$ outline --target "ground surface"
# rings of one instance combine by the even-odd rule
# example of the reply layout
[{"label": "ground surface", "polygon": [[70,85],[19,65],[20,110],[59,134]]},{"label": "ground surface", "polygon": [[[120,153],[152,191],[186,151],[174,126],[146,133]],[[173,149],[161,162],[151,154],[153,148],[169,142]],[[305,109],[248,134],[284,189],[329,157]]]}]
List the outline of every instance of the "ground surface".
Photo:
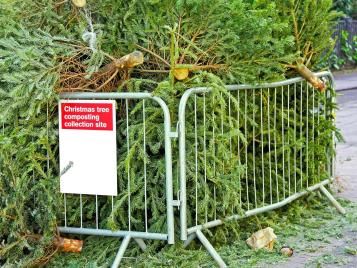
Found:
[{"label": "ground surface", "polygon": [[[337,147],[336,177],[337,181],[341,183],[342,191],[338,195],[346,198],[357,203],[357,84],[356,89],[348,90],[339,92],[340,96],[338,96],[339,110],[337,113],[337,125],[341,130],[345,140],[345,143],[339,143]],[[356,75],[356,82],[357,80],[357,73]]]},{"label": "ground surface", "polygon": [[334,76],[336,81],[336,89],[339,90],[345,90],[350,89],[357,88],[357,70],[350,70],[346,71],[343,71],[335,73],[334,72]]}]

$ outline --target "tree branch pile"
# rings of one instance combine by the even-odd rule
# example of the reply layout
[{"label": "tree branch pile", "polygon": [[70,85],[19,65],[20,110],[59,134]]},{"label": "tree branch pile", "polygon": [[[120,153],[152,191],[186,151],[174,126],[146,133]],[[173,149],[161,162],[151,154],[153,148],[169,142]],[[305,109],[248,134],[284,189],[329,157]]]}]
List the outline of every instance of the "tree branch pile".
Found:
[{"label": "tree branch pile", "polygon": [[[196,107],[192,100],[188,103],[187,120],[187,170],[188,204],[195,204],[196,158],[200,167],[197,172],[197,180],[207,182],[207,186],[197,189],[199,204],[198,210],[199,224],[214,217],[221,218],[247,210],[247,200],[254,200],[253,177],[253,158],[256,166],[257,200],[264,204],[262,189],[269,187],[261,179],[263,160],[266,164],[271,157],[267,149],[268,134],[277,138],[271,149],[278,159],[276,169],[280,175],[284,169],[283,159],[294,159],[294,149],[281,145],[281,140],[299,147],[303,161],[309,153],[315,155],[316,163],[305,162],[295,171],[300,175],[298,184],[314,183],[326,178],[328,159],[335,152],[330,136],[338,133],[329,112],[335,106],[332,90],[327,82],[317,80],[311,72],[319,68],[333,45],[330,38],[336,14],[331,11],[331,1],[240,0],[144,1],[105,0],[101,1],[38,1],[0,0],[0,265],[37,266],[53,262],[58,266],[84,265],[106,266],[117,252],[118,240],[87,237],[81,255],[59,255],[56,227],[63,224],[63,197],[59,193],[58,143],[58,93],[78,91],[107,92],[151,92],[165,101],[170,109],[173,125],[177,122],[178,105],[184,91],[192,87],[207,86],[213,89],[211,94],[197,96]],[[98,197],[99,228],[128,230],[128,184],[132,203],[131,222],[133,230],[144,231],[145,212],[144,199],[147,198],[148,231],[165,232],[166,228],[164,143],[162,126],[163,118],[161,108],[151,102],[129,101],[130,127],[127,133],[125,117],[117,117],[118,146],[118,196],[114,198],[113,207],[106,197]],[[282,131],[281,122],[276,127],[272,120],[261,123],[258,111],[261,106],[259,95],[252,91],[247,91],[238,96],[227,91],[223,85],[245,83],[257,84],[295,77],[298,73],[320,91],[308,90],[308,83],[303,83],[296,88],[297,92],[309,97],[309,103],[300,98],[294,98],[293,91],[284,87],[275,101],[284,105],[274,105],[273,95],[263,92],[262,107],[264,114],[277,114],[279,118],[289,119],[290,126],[296,125],[298,138],[294,141],[291,129]],[[80,199],[69,196],[67,200],[68,226],[80,225]],[[82,39],[83,32],[88,31],[88,17],[81,6],[84,2],[86,11],[92,11],[93,30],[97,33],[97,48],[94,52]],[[83,196],[83,225],[92,226],[96,211],[93,196]],[[223,226],[215,230],[215,239],[222,242],[240,233],[239,228],[233,224],[229,229]],[[323,108],[317,107],[325,115],[313,122],[308,118],[313,101],[326,103]],[[198,125],[197,134],[201,138],[197,146],[199,155],[194,154],[196,114],[199,120],[206,119],[206,126]],[[144,151],[143,120],[144,104],[146,108],[146,146]],[[147,192],[149,196],[144,196],[144,163],[146,163]],[[195,222],[194,209],[188,212],[189,225]],[[315,127],[300,131],[301,122],[307,122]],[[294,117],[291,102],[299,108],[300,117]],[[265,151],[263,158],[257,158],[252,149]],[[287,185],[273,184],[273,188],[288,191]],[[173,171],[176,179],[178,161],[175,156]],[[118,101],[118,109],[125,110],[125,103]],[[152,250],[161,248],[163,244],[153,243]],[[305,137],[309,137],[309,147],[304,147]],[[283,198],[274,191],[274,201]],[[178,193],[178,184],[174,179],[174,192]],[[242,188],[248,190],[248,195],[241,195]],[[173,143],[173,152],[177,151],[177,144]],[[133,249],[130,254],[138,253]]]}]

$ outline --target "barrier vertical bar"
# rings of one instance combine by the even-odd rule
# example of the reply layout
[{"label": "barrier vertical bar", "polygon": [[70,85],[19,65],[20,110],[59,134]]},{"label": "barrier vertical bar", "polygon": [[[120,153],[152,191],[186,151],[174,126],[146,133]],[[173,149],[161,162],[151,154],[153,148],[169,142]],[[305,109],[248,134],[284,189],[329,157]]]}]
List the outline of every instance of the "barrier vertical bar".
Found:
[{"label": "barrier vertical bar", "polygon": [[272,172],[271,155],[271,142],[270,129],[271,131],[270,124],[270,115],[269,117],[270,111],[270,88],[268,88],[268,94],[267,101],[268,99],[267,105],[268,109],[267,113],[268,117],[268,142],[269,160],[269,181],[270,199],[270,204],[273,204],[272,193]]},{"label": "barrier vertical bar", "polygon": [[98,224],[99,222],[98,217],[99,219],[98,210],[98,197],[99,196],[95,195],[95,203],[96,217],[95,221],[96,225],[96,229],[99,229],[99,224]]},{"label": "barrier vertical bar", "polygon": [[306,186],[308,189],[309,185],[309,147],[308,149],[309,143],[309,120],[308,122],[309,116],[309,86],[306,82],[306,104],[307,108],[306,113]]},{"label": "barrier vertical bar", "polygon": [[[328,95],[326,91],[324,94],[324,118],[327,119],[327,99]],[[327,170],[329,175],[331,175],[329,166],[329,162],[326,166],[325,164],[325,169]],[[328,154],[328,148],[326,148],[326,154]]]},{"label": "barrier vertical bar", "polygon": [[277,93],[277,89],[275,86],[274,91],[274,146],[275,164],[275,174],[276,190],[276,194],[278,202],[279,202],[279,190],[278,175],[278,171],[277,152],[277,138],[276,134],[277,130]]},{"label": "barrier vertical bar", "polygon": [[[239,115],[240,109],[240,90],[237,90],[237,101],[238,105],[237,114],[237,128],[240,129],[240,119]],[[242,207],[242,192],[241,175],[239,171],[238,175],[239,185],[239,193],[240,203],[240,207]],[[241,164],[240,151],[240,138],[238,134],[237,136],[237,155],[239,162],[239,164]]]},{"label": "barrier vertical bar", "polygon": [[[319,147],[320,139],[320,121],[321,105],[321,94],[318,94],[317,112],[317,143]],[[320,172],[321,167],[320,166],[320,159],[318,159],[318,167],[317,165],[318,178],[319,182],[321,180],[320,175],[321,175]]]},{"label": "barrier vertical bar", "polygon": [[195,93],[194,100],[194,116],[195,134],[195,216],[196,226],[198,223],[198,147],[197,128],[197,96]]},{"label": "barrier vertical bar", "polygon": [[47,115],[46,120],[46,139],[47,145],[46,143],[47,148],[46,153],[47,172],[47,177],[49,177],[50,171],[50,167],[49,150],[49,118],[49,104],[47,100],[46,105],[46,111]]},{"label": "barrier vertical bar", "polygon": [[82,194],[80,194],[80,227],[83,228],[83,209],[82,198]]},{"label": "barrier vertical bar", "polygon": [[[312,142],[314,147],[315,145],[315,133],[314,135],[315,129],[315,118],[314,120],[315,114],[315,91],[312,87]],[[315,169],[315,154],[313,149],[312,154],[312,173],[311,171],[313,178],[313,184],[317,183],[316,182]]]},{"label": "barrier vertical bar", "polygon": [[146,115],[145,102],[145,98],[143,101],[143,133],[144,133],[143,137],[143,141],[144,159],[143,157],[144,163],[144,200],[145,218],[145,232],[148,232],[148,222],[147,203],[147,164],[146,159],[147,155],[146,150]]},{"label": "barrier vertical bar", "polygon": [[[166,203],[167,209],[166,207],[167,219],[167,231],[168,235],[167,240],[169,244],[174,244],[175,239],[174,238],[174,224],[173,201],[173,188],[172,177],[173,179],[172,170],[172,150],[170,132],[171,134],[171,124],[170,113],[167,106],[164,101],[160,98],[156,97],[152,97],[161,107],[163,111],[164,115],[165,141],[165,159],[166,181]],[[181,190],[181,204],[180,208],[183,208],[182,204],[185,204],[184,212],[186,213],[186,201],[183,201],[182,198],[186,198],[186,188],[183,193]],[[182,163],[180,159],[180,168]],[[182,138],[185,138],[184,134]],[[187,187],[185,184],[183,186]],[[182,132],[179,133],[182,134]],[[185,166],[182,167],[185,168]],[[179,189],[182,190],[182,188]]]},{"label": "barrier vertical bar", "polygon": [[[127,164],[126,169],[127,167],[127,176],[128,184],[127,182],[128,200],[128,227],[130,232],[131,230],[131,191],[130,172],[130,163],[128,160]],[[130,148],[129,129],[129,121],[128,117],[129,117],[128,113],[128,108],[129,104],[128,103],[128,99],[125,100],[126,106],[126,127],[127,145],[127,156],[129,156],[130,152]]]},{"label": "barrier vertical bar", "polygon": [[290,126],[290,85],[288,85],[287,94],[288,95],[287,108],[288,113],[287,120],[287,125],[288,137],[287,135],[288,141],[288,146],[289,150],[288,159],[288,178],[289,188],[288,186],[289,192],[289,196],[291,193],[291,181],[290,164],[291,146],[291,139],[289,134]]},{"label": "barrier vertical bar", "polygon": [[[247,207],[248,211],[250,209],[249,196],[248,176],[248,153],[247,148],[248,144],[246,143],[245,146],[245,173],[246,189]],[[248,141],[247,122],[247,91],[244,92],[245,97],[244,101],[245,105],[244,104],[245,109],[244,117],[244,121],[245,135],[246,141],[247,143]]]},{"label": "barrier vertical bar", "polygon": [[114,222],[114,196],[111,196],[111,209],[112,219]]},{"label": "barrier vertical bar", "polygon": [[[204,180],[205,184],[204,191],[205,200],[207,200],[207,165],[206,142],[206,95],[204,92],[203,97],[203,124],[204,131],[203,129],[204,135],[203,140],[204,158]],[[205,222],[209,221],[208,220],[208,209],[206,205],[205,207]]]},{"label": "barrier vertical bar", "polygon": [[296,162],[297,156],[297,150],[296,127],[296,121],[297,123],[296,115],[298,111],[297,110],[297,104],[296,87],[296,82],[294,85],[294,185],[295,185],[294,189],[294,193],[298,192],[297,191],[297,171],[296,173],[297,165],[297,160]]},{"label": "barrier vertical bar", "polygon": [[[221,113],[221,136],[222,138],[220,139],[223,139],[224,131],[223,117],[223,113]],[[224,161],[222,161],[222,170],[223,174],[225,174],[225,170]],[[223,208],[223,212],[225,215],[225,208]],[[225,110],[224,106],[223,108],[222,106],[222,111]],[[221,93],[221,99],[222,97],[222,91]]]},{"label": "barrier vertical bar", "polygon": [[[300,85],[300,137],[301,143],[303,138],[302,127],[302,123],[303,109],[302,111],[303,103],[303,83],[301,80]],[[300,152],[300,188],[301,186],[300,190],[304,189],[303,188],[303,148],[301,145]]]},{"label": "barrier vertical bar", "polygon": [[283,191],[283,199],[285,199],[285,162],[285,152],[284,154],[285,148],[284,130],[284,93],[283,91],[284,89],[282,85],[281,90],[281,100],[282,110],[281,120],[282,144],[282,173]]},{"label": "barrier vertical bar", "polygon": [[[215,112],[213,107],[212,112],[212,135],[213,145],[212,143],[213,149],[213,154],[215,157],[216,153],[215,148],[216,144],[215,139]],[[216,176],[216,161],[213,161],[213,175]],[[216,186],[214,183],[214,189],[213,187],[214,193],[214,202],[216,205]],[[216,206],[215,204],[214,218],[216,219],[217,217],[217,211]],[[214,103],[214,99],[213,102],[213,106],[215,107]]]},{"label": "barrier vertical bar", "polygon": [[[261,153],[262,167],[261,165],[262,173],[262,190],[263,194],[262,198],[263,202],[262,202],[264,206],[265,202],[265,186],[264,167],[264,137],[263,133],[264,129],[263,124],[263,90],[261,87],[260,92],[260,97],[261,95],[260,101],[260,105],[261,115],[260,119],[261,129]],[[268,123],[269,125],[269,122]]]},{"label": "barrier vertical bar", "polygon": [[[186,185],[186,135],[185,130],[186,132],[185,125],[185,108],[186,104],[182,105],[180,102],[179,111],[179,130],[178,128],[179,134],[179,164],[180,186],[180,240],[187,240],[187,206]],[[186,103],[188,97],[184,98],[184,95],[182,98]]]},{"label": "barrier vertical bar", "polygon": [[[229,127],[230,127],[229,131],[231,130],[233,126],[232,127],[231,112],[231,94],[229,93],[228,111],[229,115]],[[231,133],[229,136],[230,153],[230,157],[232,158],[232,142]]]},{"label": "barrier vertical bar", "polygon": [[66,195],[64,192],[64,219],[65,223],[64,221],[64,226],[67,227],[67,202]]},{"label": "barrier vertical bar", "polygon": [[[253,135],[252,139],[253,145],[253,181],[254,193],[255,207],[257,207],[257,200],[256,179],[256,175],[255,168],[256,170],[255,163],[255,126],[253,123],[253,130],[252,128]],[[255,90],[252,91],[253,99],[253,119],[255,122]]]}]

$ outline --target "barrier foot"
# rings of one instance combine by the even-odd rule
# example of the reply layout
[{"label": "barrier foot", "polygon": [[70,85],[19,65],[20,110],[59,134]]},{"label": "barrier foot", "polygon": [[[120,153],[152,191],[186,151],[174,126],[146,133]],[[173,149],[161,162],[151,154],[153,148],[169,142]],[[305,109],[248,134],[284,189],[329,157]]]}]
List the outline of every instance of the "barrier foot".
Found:
[{"label": "barrier foot", "polygon": [[117,254],[111,267],[112,268],[118,268],[126,250],[130,241],[131,237],[132,236],[128,235],[126,236],[125,236],[121,244]]},{"label": "barrier foot", "polygon": [[184,241],[184,248],[185,248],[197,237],[196,233],[193,233],[189,235],[186,241]]},{"label": "barrier foot", "polygon": [[216,261],[220,268],[223,268],[227,267],[227,266],[223,260],[211,244],[201,231],[202,230],[197,230],[196,233],[197,237],[210,254],[214,259]]},{"label": "barrier foot", "polygon": [[346,212],[345,210],[338,202],[330,193],[322,184],[319,188],[320,190],[329,200],[341,214],[345,214]]},{"label": "barrier foot", "polygon": [[147,247],[143,239],[138,238],[134,238],[135,241],[142,250],[143,251],[145,251]]}]

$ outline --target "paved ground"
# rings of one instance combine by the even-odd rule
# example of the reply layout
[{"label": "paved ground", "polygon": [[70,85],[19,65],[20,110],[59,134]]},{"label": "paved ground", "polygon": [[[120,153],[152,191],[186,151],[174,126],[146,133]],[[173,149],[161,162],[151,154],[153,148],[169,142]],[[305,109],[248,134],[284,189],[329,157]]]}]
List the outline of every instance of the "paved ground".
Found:
[{"label": "paved ground", "polygon": [[[337,113],[337,126],[340,128],[345,139],[345,143],[341,143],[337,145],[336,179],[342,187],[341,192],[337,194],[357,203],[357,84],[356,89],[343,91],[339,92],[340,96],[338,96],[339,110]],[[357,80],[357,73],[355,79]]]},{"label": "paved ground", "polygon": [[344,90],[353,88],[357,88],[357,70],[349,70],[351,71],[336,72],[334,75],[336,82],[336,90]]},{"label": "paved ground", "polygon": [[[346,142],[337,144],[336,169],[336,182],[337,196],[342,197],[357,202],[357,72],[351,73],[344,73],[335,75],[337,89],[339,94],[337,99],[339,106],[337,113],[337,126],[341,131]],[[347,225],[345,231],[339,239],[335,239],[332,243],[316,245],[319,249],[317,252],[302,252],[293,255],[289,261],[280,265],[276,265],[275,267],[283,268],[287,267],[291,268],[310,267],[334,267],[357,268],[357,256],[349,255],[344,252],[345,247],[351,245],[357,248],[357,239],[356,232],[352,232]],[[339,264],[331,264],[319,266],[316,263],[311,265],[314,260],[325,258],[331,256],[334,258],[344,260]],[[347,88],[350,90],[345,90]]]}]

